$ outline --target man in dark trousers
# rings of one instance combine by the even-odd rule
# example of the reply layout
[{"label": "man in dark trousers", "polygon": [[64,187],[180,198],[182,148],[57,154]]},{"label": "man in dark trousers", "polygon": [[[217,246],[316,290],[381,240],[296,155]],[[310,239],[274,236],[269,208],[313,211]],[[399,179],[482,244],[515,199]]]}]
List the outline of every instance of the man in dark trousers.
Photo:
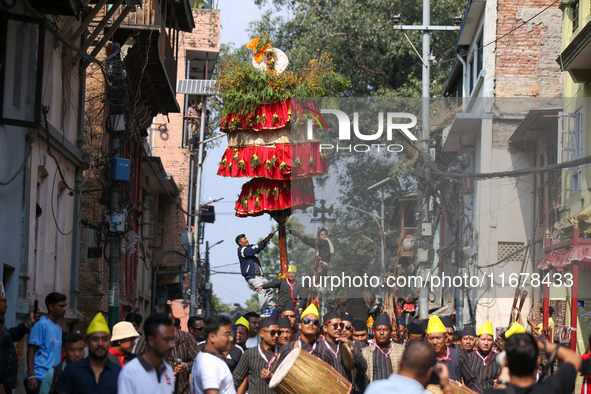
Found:
[{"label": "man in dark trousers", "polygon": [[[262,251],[270,241],[273,236],[273,232],[256,245],[250,245],[244,233],[236,237],[235,241],[238,246],[238,256],[240,264],[241,272],[248,284],[256,288],[261,286],[269,281],[264,276],[260,262],[256,255]],[[258,298],[262,314],[270,314],[273,303],[273,291],[269,289],[260,290]]]},{"label": "man in dark trousers", "polygon": [[320,228],[318,235],[318,239],[312,239],[305,236],[294,230],[290,230],[290,233],[301,240],[305,244],[310,247],[316,249],[315,260],[315,265],[317,266],[321,276],[325,276],[327,272],[329,262],[334,251],[334,247],[332,243],[328,238],[328,230],[325,228]]},{"label": "man in dark trousers", "polygon": [[262,341],[257,347],[247,349],[242,356],[239,363],[233,373],[234,385],[236,389],[242,385],[245,379],[248,379],[248,391],[253,393],[264,394],[270,394],[275,392],[269,388],[269,382],[272,376],[272,370],[279,353],[279,349],[277,345],[277,341],[279,334],[278,322],[272,318],[266,318],[261,321],[259,334],[260,334]]},{"label": "man in dark trousers", "polygon": [[277,301],[273,317],[278,319],[283,311],[285,304],[291,301],[295,304],[296,300],[295,292],[297,283],[296,279],[297,269],[295,265],[289,265],[287,274],[285,278],[280,278],[273,281],[268,281],[260,286],[253,287],[255,290],[260,292],[267,289],[277,288],[279,289]]},{"label": "man in dark trousers", "polygon": [[11,393],[16,386],[16,382],[18,371],[18,362],[16,350],[14,343],[20,341],[24,336],[30,332],[31,327],[38,321],[39,317],[32,312],[25,323],[21,323],[16,327],[8,329],[4,326],[4,316],[7,311],[7,301],[3,283],[0,281],[0,393]]}]

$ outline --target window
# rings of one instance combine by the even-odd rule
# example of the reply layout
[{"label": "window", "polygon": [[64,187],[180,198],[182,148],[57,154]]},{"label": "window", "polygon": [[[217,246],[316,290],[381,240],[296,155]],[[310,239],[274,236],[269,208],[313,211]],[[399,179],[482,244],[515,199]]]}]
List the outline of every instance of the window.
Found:
[{"label": "window", "polygon": [[570,6],[572,10],[572,30],[573,32],[578,29],[579,23],[579,0],[573,0],[570,2]]},{"label": "window", "polygon": [[476,77],[477,79],[479,75],[483,68],[483,33],[481,33],[479,38],[477,41],[475,51],[476,60],[475,64],[476,68]]},{"label": "window", "polygon": [[142,225],[143,229],[142,232],[143,238],[154,242],[156,235],[157,213],[158,200],[156,195],[144,194],[143,201],[143,208],[144,210],[142,218]]},{"label": "window", "polygon": [[[575,113],[571,113],[559,112],[558,162],[560,163],[575,160],[583,157],[583,134],[582,130],[583,120],[582,108]],[[571,192],[580,191],[582,187],[582,166],[568,168],[571,170]]]}]

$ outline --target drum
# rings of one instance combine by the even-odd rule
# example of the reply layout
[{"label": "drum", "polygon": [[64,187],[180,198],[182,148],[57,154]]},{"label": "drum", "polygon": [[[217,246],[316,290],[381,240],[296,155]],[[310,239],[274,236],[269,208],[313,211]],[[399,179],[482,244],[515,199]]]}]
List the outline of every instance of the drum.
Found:
[{"label": "drum", "polygon": [[[476,394],[478,393],[470,389],[466,386],[456,381],[452,380],[450,380],[451,386],[452,384],[454,394]],[[428,391],[435,394],[442,394],[443,392],[440,386],[439,385],[429,384],[426,389]]]},{"label": "drum", "polygon": [[341,357],[343,364],[347,370],[351,371],[354,367],[354,357],[352,352],[348,344],[344,342],[340,342],[339,346],[341,355]]},{"label": "drum", "polygon": [[285,358],[276,371],[270,381],[269,388],[280,394],[308,394],[312,393],[335,394],[350,394],[352,386],[349,381],[327,363],[305,351],[301,351],[301,348],[294,348]]}]

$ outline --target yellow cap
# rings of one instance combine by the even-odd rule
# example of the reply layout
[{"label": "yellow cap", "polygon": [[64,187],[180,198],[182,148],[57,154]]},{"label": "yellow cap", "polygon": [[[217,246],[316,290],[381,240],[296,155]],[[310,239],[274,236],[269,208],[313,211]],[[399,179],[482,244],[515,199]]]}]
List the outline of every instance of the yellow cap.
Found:
[{"label": "yellow cap", "polygon": [[235,323],[235,325],[240,325],[245,326],[249,331],[249,323],[244,317],[240,317]]},{"label": "yellow cap", "polygon": [[478,336],[480,336],[484,334],[488,334],[494,337],[494,332],[492,323],[490,321],[486,321],[483,326],[481,326],[477,333]]},{"label": "yellow cap", "polygon": [[297,273],[297,268],[296,266],[292,264],[293,265],[289,265],[287,273],[288,272],[292,272]]},{"label": "yellow cap", "polygon": [[526,333],[526,331],[524,327],[520,324],[516,322],[514,322],[510,328],[505,332],[505,337],[506,339],[510,337],[511,335],[518,334]]},{"label": "yellow cap", "polygon": [[86,335],[89,335],[95,332],[105,332],[110,334],[110,331],[106,321],[103,315],[99,312],[93,319],[90,324],[87,330]]},{"label": "yellow cap", "polygon": [[319,320],[319,313],[317,308],[312,302],[303,312],[301,316],[302,318],[308,315],[308,314],[312,314],[316,316]]},{"label": "yellow cap", "polygon": [[441,320],[439,317],[434,315],[429,320],[427,330],[427,334],[438,333],[446,333],[446,329]]}]

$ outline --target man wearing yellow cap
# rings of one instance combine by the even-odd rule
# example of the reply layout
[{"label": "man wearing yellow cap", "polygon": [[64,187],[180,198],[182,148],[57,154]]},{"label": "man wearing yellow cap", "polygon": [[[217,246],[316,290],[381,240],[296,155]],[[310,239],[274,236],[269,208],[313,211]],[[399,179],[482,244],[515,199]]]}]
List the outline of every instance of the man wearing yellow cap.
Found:
[{"label": "man wearing yellow cap", "polygon": [[117,394],[118,390],[117,380],[122,367],[108,359],[111,338],[110,331],[105,319],[101,313],[98,313],[91,322],[87,330],[87,336],[86,340],[89,353],[88,357],[76,362],[67,365],[60,377],[57,385],[56,392],[62,394],[88,394],[92,393]]},{"label": "man wearing yellow cap", "polygon": [[297,339],[286,344],[280,350],[281,357],[280,362],[296,347],[299,347],[303,350],[318,357],[317,350],[317,338],[320,327],[319,313],[317,308],[314,304],[310,304],[304,311],[302,314],[302,318],[299,325],[299,335]]},{"label": "man wearing yellow cap", "polygon": [[449,378],[456,381],[461,382],[463,377],[464,382],[474,380],[475,378],[468,365],[461,362],[458,349],[446,345],[446,328],[438,316],[432,316],[429,320],[426,335],[427,333],[427,341],[434,349],[436,353],[437,363],[441,363],[446,364],[449,370]]},{"label": "man wearing yellow cap", "polygon": [[477,332],[478,339],[476,348],[473,352],[461,354],[461,362],[468,365],[475,379],[470,379],[464,378],[464,383],[472,390],[479,392],[489,388],[493,388],[496,380],[501,371],[501,368],[496,361],[496,354],[491,350],[494,342],[494,331],[491,321],[487,321],[481,326]]}]

